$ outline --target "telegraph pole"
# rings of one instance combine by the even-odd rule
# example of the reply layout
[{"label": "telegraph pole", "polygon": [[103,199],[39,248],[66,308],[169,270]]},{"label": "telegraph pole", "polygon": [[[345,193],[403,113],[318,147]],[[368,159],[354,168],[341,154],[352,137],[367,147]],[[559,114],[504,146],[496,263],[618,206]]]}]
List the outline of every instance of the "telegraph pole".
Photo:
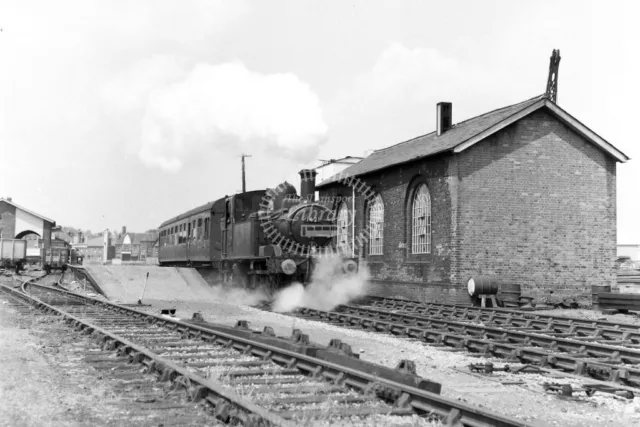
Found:
[{"label": "telegraph pole", "polygon": [[244,154],[241,154],[242,164],[242,191],[243,193],[246,192],[246,188],[245,169],[245,157],[252,157],[251,155],[242,153]]}]

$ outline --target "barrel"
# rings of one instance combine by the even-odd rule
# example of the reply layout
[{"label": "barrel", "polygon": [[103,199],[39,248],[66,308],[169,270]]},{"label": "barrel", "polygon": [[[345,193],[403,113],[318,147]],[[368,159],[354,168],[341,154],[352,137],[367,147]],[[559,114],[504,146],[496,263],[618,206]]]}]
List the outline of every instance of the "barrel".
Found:
[{"label": "barrel", "polygon": [[611,292],[611,286],[609,285],[592,285],[592,307],[595,309],[599,308],[599,296],[597,296],[601,293],[607,293]]},{"label": "barrel", "polygon": [[467,285],[468,292],[470,296],[477,296],[483,294],[490,294],[492,295],[498,293],[498,281],[493,278],[486,276],[475,276],[477,277],[472,277],[468,280]]},{"label": "barrel", "polygon": [[521,284],[506,283],[501,285],[500,289],[501,295],[501,299],[505,308],[518,308],[521,295]]}]

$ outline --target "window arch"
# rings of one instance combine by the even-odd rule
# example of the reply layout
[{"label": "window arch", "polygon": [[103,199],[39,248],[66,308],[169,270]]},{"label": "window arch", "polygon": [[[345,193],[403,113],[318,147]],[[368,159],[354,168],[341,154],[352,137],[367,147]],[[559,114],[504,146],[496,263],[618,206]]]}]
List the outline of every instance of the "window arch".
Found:
[{"label": "window arch", "polygon": [[420,184],[415,193],[412,205],[412,254],[422,254],[431,253],[431,201],[429,192],[426,184]]},{"label": "window arch", "polygon": [[384,218],[384,207],[382,199],[379,194],[370,205],[369,210],[369,255],[383,255],[383,240]]},{"label": "window arch", "polygon": [[350,256],[352,252],[349,238],[350,218],[349,211],[345,202],[342,202],[338,210],[337,221],[337,240],[336,245],[339,253],[344,254]]}]

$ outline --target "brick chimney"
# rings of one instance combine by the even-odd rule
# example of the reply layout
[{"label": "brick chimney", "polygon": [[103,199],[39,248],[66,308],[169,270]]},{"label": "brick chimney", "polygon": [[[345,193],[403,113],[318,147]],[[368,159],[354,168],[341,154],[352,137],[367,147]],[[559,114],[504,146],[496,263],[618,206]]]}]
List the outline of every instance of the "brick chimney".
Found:
[{"label": "brick chimney", "polygon": [[126,226],[122,226],[122,235],[124,236],[126,234],[127,230]]},{"label": "brick chimney", "polygon": [[452,127],[452,103],[448,102],[441,102],[437,104],[437,136],[440,136]]},{"label": "brick chimney", "polygon": [[7,197],[7,199],[5,199],[9,202],[12,202],[12,197]]}]

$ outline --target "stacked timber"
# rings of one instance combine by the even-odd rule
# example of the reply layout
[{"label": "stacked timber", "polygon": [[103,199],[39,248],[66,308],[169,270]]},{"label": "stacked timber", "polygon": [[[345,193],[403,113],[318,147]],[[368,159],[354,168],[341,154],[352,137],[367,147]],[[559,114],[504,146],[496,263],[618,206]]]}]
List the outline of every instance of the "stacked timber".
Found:
[{"label": "stacked timber", "polygon": [[617,278],[618,288],[621,293],[640,293],[640,270],[631,269],[627,270],[622,270],[618,271]]},{"label": "stacked timber", "polygon": [[501,299],[505,308],[520,308],[520,303],[519,305],[521,294],[521,284],[515,284],[505,283],[500,285]]},{"label": "stacked timber", "polygon": [[592,285],[592,307],[595,309],[601,308],[599,306],[599,294],[602,293],[610,293],[611,291],[611,286],[607,285]]},{"label": "stacked timber", "polygon": [[598,309],[615,309],[623,311],[640,311],[640,294],[628,294],[618,293],[604,292],[598,294]]}]

